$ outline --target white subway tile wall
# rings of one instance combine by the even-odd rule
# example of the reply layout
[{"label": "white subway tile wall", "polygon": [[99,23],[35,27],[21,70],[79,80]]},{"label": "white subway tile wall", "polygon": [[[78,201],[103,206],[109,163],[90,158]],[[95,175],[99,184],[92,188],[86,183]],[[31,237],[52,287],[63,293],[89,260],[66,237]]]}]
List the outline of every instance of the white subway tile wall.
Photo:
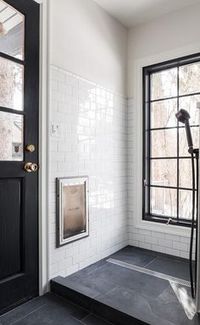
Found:
[{"label": "white subway tile wall", "polygon": [[[138,171],[136,167],[137,147],[137,137],[135,124],[137,120],[135,116],[133,99],[126,100],[123,96],[57,67],[51,65],[50,88],[50,160],[49,221],[49,264],[49,279],[58,275],[66,276],[79,270],[103,258],[129,244],[135,246],[187,258],[189,251],[189,238],[145,229],[137,228],[137,198],[134,194],[137,189],[134,183]],[[56,248],[56,220],[55,181],[56,177],[84,176],[89,175],[89,197],[90,237],[69,244],[60,248]]]},{"label": "white subway tile wall", "polygon": [[[49,277],[52,278],[58,275],[66,276],[115,252],[128,244],[127,227],[127,212],[128,208],[127,195],[127,121],[127,100],[122,96],[64,70],[51,65],[50,88],[50,169],[49,181],[50,185],[49,194],[49,237],[50,245],[49,258],[50,268]],[[89,203],[90,233],[89,237],[69,244],[60,248],[56,248],[56,220],[55,181],[56,177],[84,176],[89,175]]]}]

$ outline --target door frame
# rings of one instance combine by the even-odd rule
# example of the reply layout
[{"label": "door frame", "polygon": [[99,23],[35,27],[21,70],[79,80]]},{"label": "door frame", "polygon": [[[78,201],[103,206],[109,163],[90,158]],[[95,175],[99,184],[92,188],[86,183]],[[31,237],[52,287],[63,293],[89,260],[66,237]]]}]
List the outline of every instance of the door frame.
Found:
[{"label": "door frame", "polygon": [[49,27],[49,7],[48,0],[33,0],[40,4],[40,77],[39,120],[39,193],[39,295],[42,295],[49,291],[49,250],[48,227],[48,199],[49,177],[49,168],[48,163],[49,159],[48,154],[49,156],[49,113],[48,109],[49,105]]}]

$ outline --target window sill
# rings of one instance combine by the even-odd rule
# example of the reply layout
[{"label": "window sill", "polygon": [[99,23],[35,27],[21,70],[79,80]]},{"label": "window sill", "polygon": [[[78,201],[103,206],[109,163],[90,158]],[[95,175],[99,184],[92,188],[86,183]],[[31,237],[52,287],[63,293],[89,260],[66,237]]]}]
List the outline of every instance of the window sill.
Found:
[{"label": "window sill", "polygon": [[176,236],[190,237],[190,227],[185,228],[187,227],[177,225],[177,226],[158,223],[151,221],[141,220],[141,222],[135,225],[136,228],[146,230],[164,233],[167,234],[178,235]]}]

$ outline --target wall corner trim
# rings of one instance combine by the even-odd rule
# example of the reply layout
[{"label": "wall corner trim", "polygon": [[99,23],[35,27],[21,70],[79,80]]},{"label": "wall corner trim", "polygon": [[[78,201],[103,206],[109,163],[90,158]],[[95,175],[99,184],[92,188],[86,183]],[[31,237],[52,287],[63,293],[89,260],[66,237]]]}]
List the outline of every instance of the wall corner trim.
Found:
[{"label": "wall corner trim", "polygon": [[48,49],[49,45],[48,36],[48,25],[49,9],[48,0],[36,0],[40,5],[41,10],[40,15],[40,97],[39,120],[39,159],[40,163],[39,182],[39,294],[42,295],[49,290],[48,278],[49,280],[48,257],[48,189],[48,145],[49,141],[48,136],[48,104],[49,84],[48,80],[49,66]]}]

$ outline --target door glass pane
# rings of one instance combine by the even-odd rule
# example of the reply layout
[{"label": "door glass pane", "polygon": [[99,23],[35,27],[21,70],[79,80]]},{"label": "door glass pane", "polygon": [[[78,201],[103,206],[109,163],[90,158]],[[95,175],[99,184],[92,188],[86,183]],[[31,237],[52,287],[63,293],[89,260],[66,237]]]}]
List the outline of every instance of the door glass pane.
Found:
[{"label": "door glass pane", "polygon": [[192,191],[180,190],[179,193],[179,215],[180,219],[187,219],[191,220],[192,212]]},{"label": "door glass pane", "polygon": [[23,110],[23,98],[24,72],[24,68],[23,66],[6,59],[0,57],[0,106],[9,108],[17,110]]},{"label": "door glass pane", "polygon": [[152,188],[150,189],[151,203],[150,211],[152,215],[153,214],[162,216],[175,217],[177,216],[177,192],[175,189],[157,188]]},{"label": "door glass pane", "polygon": [[0,0],[0,52],[2,52],[6,54],[22,60],[24,59],[24,20],[25,22],[24,16],[6,3],[4,1]]},{"label": "door glass pane", "polygon": [[180,95],[195,93],[200,92],[200,62],[198,62],[196,63],[190,64],[182,66],[179,71],[180,83]]},{"label": "door glass pane", "polygon": [[192,188],[192,168],[191,159],[180,159],[179,162],[179,186],[183,188]]},{"label": "door glass pane", "polygon": [[171,99],[173,100],[167,100],[155,102],[151,104],[151,128],[155,128],[172,127],[177,126],[177,121],[175,115],[177,111],[177,100],[175,99]]},{"label": "door glass pane", "polygon": [[167,98],[177,96],[177,68],[173,68],[173,69],[164,70],[160,72],[156,73],[151,74],[151,100],[154,100],[163,98]]},{"label": "door glass pane", "polygon": [[164,159],[158,160],[160,159],[156,160],[151,160],[151,185],[168,186],[177,186],[177,161],[174,159]]},{"label": "door glass pane", "polygon": [[[181,128],[180,130],[179,128],[179,155],[182,156],[190,156],[190,154],[188,152],[188,146],[187,139],[186,135],[185,128]],[[192,127],[191,130],[193,140],[193,144],[194,148],[199,148],[199,128],[197,127]]]},{"label": "door glass pane", "polygon": [[176,157],[177,155],[177,130],[175,129],[167,129],[163,130],[157,130],[151,131],[151,157]]},{"label": "door glass pane", "polygon": [[195,96],[191,96],[180,98],[179,101],[181,110],[182,109],[184,109],[188,111],[190,115],[190,120],[189,120],[191,125],[198,125],[200,124],[199,121],[200,111],[197,107],[197,103],[200,102],[200,95],[193,95]]},{"label": "door glass pane", "polygon": [[23,116],[9,113],[1,112],[0,113],[0,161],[22,161],[23,159]]}]

